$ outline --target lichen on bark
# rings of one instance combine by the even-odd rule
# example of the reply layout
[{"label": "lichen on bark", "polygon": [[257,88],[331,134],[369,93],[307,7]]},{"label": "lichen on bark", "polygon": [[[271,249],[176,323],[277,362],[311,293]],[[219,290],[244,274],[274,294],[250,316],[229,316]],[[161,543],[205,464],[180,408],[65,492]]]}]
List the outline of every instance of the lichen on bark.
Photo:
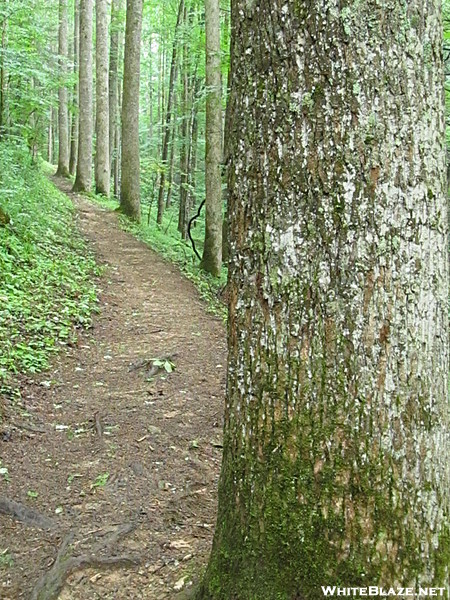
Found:
[{"label": "lichen on bark", "polygon": [[447,395],[448,353],[448,275],[440,5],[437,0],[376,0],[305,2],[290,0],[278,3],[235,0],[232,10],[231,164],[229,172],[230,253],[229,282],[229,355],[223,465],[219,487],[219,512],[213,549],[207,571],[197,596],[201,600],[322,598],[321,585],[445,585],[448,575],[448,424]]}]

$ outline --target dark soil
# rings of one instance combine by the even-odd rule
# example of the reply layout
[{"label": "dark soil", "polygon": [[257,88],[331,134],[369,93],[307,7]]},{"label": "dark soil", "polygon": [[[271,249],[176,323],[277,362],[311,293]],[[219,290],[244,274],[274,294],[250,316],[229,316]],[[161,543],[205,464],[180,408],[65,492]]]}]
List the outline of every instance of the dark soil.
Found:
[{"label": "dark soil", "polygon": [[[99,264],[107,265],[100,283],[100,312],[91,331],[80,335],[77,345],[55,359],[49,372],[20,380],[22,399],[15,405],[9,401],[9,418],[0,428],[0,455],[11,481],[0,480],[0,548],[0,598],[11,600],[39,598],[37,581],[66,560],[74,558],[59,599],[64,600],[124,599],[130,600],[171,598],[197,576],[207,560],[215,522],[217,484],[221,455],[222,414],[225,378],[225,333],[223,323],[206,312],[206,308],[194,287],[176,268],[118,227],[116,215],[70,193],[69,182],[54,180],[72,198],[77,208],[80,229],[95,253]],[[170,357],[176,368],[171,374],[153,367],[152,359]],[[30,510],[13,516],[10,501]]]}]

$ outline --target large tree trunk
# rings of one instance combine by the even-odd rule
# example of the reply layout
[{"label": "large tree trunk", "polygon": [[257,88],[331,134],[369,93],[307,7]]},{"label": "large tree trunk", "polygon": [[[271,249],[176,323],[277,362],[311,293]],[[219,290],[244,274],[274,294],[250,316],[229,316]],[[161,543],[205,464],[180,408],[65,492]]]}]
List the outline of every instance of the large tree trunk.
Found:
[{"label": "large tree trunk", "polygon": [[110,189],[110,168],[109,147],[110,143],[109,102],[108,79],[109,75],[108,54],[108,33],[107,0],[96,0],[96,141],[95,172],[96,192],[109,197]]},{"label": "large tree trunk", "polygon": [[174,89],[176,76],[177,56],[178,33],[184,12],[184,0],[180,0],[174,36],[171,64],[169,79],[169,85],[167,103],[167,109],[165,117],[165,123],[163,136],[162,157],[163,168],[161,171],[158,195],[158,202],[157,223],[161,224],[165,207],[164,196],[169,143],[170,135],[170,127],[172,115]]},{"label": "large tree trunk", "polygon": [[73,189],[77,191],[90,192],[92,184],[92,152],[93,130],[93,91],[92,68],[92,52],[93,10],[92,0],[80,0],[80,29],[79,52],[79,133],[76,177]]},{"label": "large tree trunk", "polygon": [[78,76],[79,54],[79,0],[74,0],[74,21],[73,44],[74,51],[73,56],[73,71],[75,78],[73,89],[73,113],[71,119],[71,134],[70,147],[69,170],[71,175],[75,174],[77,161],[78,139]]},{"label": "large tree trunk", "polygon": [[59,28],[58,57],[60,83],[58,93],[59,101],[58,112],[59,134],[59,145],[57,175],[65,177],[69,177],[69,138],[68,134],[69,130],[68,123],[68,92],[66,82],[67,65],[68,55],[68,11],[67,0],[59,0]]},{"label": "large tree trunk", "polygon": [[134,220],[140,221],[140,178],[139,139],[139,93],[140,71],[140,57],[142,18],[142,0],[127,0],[126,32],[125,39],[123,88],[122,111],[122,129],[121,186],[120,199],[122,211]]},{"label": "large tree trunk", "polygon": [[220,275],[222,263],[222,210],[221,185],[222,133],[221,80],[220,17],[219,0],[205,0],[206,65],[206,85],[207,89],[206,108],[206,130],[205,183],[206,191],[205,214],[205,241],[201,265],[203,269],[215,276]]},{"label": "large tree trunk", "polygon": [[237,0],[233,3],[232,96],[232,129],[229,192],[231,251],[229,277],[229,356],[223,463],[219,488],[219,512],[212,554],[198,598],[207,600],[322,599],[321,585],[402,587],[445,586],[448,579],[448,508],[449,504],[447,380],[448,372],[448,271],[440,1],[363,0],[341,10],[341,3],[302,2],[292,0],[282,3]]}]

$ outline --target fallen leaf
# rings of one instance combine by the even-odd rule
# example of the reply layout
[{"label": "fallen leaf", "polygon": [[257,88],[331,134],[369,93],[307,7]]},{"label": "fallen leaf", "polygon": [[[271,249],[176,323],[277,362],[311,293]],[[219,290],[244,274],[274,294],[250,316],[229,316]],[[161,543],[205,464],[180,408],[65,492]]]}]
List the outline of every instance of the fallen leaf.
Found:
[{"label": "fallen leaf", "polygon": [[178,539],[180,540],[174,540],[169,543],[169,547],[171,548],[178,549],[186,549],[191,548],[191,545],[186,541],[182,539]]},{"label": "fallen leaf", "polygon": [[181,591],[183,588],[184,587],[187,576],[184,576],[178,580],[175,584],[173,589],[175,590],[173,591]]}]

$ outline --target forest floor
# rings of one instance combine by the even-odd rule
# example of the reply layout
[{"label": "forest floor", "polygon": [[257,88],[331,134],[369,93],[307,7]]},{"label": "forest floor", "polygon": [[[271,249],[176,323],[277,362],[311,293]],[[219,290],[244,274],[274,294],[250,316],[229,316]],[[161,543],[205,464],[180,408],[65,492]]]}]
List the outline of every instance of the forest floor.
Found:
[{"label": "forest floor", "polygon": [[[94,251],[99,264],[106,268],[99,282],[100,311],[91,330],[80,335],[76,346],[54,358],[50,371],[21,379],[21,405],[17,407],[17,417],[6,422],[0,431],[1,452],[8,466],[8,480],[0,475],[0,598],[5,600],[36,599],[86,600],[103,599],[126,600],[175,598],[177,590],[188,587],[207,561],[215,523],[217,484],[221,458],[222,415],[226,365],[224,324],[208,313],[194,286],[175,267],[118,227],[117,215],[70,193],[69,182],[54,179],[55,183],[75,201],[80,229]],[[152,359],[168,360],[175,368],[170,374],[152,363]]]}]

